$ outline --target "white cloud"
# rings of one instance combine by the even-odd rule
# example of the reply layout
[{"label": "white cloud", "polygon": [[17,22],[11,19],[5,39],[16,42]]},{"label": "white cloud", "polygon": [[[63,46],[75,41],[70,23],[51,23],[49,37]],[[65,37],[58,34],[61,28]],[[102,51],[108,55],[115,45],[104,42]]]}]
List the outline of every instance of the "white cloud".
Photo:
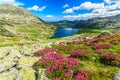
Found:
[{"label": "white cloud", "polygon": [[97,17],[102,17],[113,16],[119,14],[120,14],[120,10],[116,10],[114,11],[107,12],[101,13],[96,13],[98,14],[94,13],[88,13],[75,15],[71,15],[63,16],[64,19],[73,20],[87,19]]},{"label": "white cloud", "polygon": [[39,10],[40,11],[44,11],[42,10],[46,9],[46,6],[42,6],[44,7],[40,7]]},{"label": "white cloud", "polygon": [[76,19],[74,20],[79,19],[83,16],[80,14],[76,15],[71,15],[63,16],[63,18],[68,19]]},{"label": "white cloud", "polygon": [[120,2],[120,0],[104,0],[105,3],[108,4],[116,3]]},{"label": "white cloud", "polygon": [[63,13],[68,14],[68,13],[72,13],[76,10],[83,10],[84,9],[89,10],[94,9],[103,8],[104,7],[104,3],[93,3],[89,2],[85,2],[81,4],[81,5],[73,7],[73,8],[66,9]]},{"label": "white cloud", "polygon": [[67,9],[62,13],[68,14],[69,13],[73,13],[73,9],[69,8],[71,9]]},{"label": "white cloud", "polygon": [[111,0],[104,0],[105,3],[110,4],[111,4]]},{"label": "white cloud", "polygon": [[35,11],[39,10],[39,7],[37,5],[33,5],[35,6],[28,8],[28,10],[35,10]]},{"label": "white cloud", "polygon": [[[69,15],[63,16],[63,18],[68,19],[72,20],[71,19],[73,20],[78,19],[87,19],[95,17],[102,17],[113,16],[119,14],[120,14],[120,2],[119,1],[113,4],[107,5],[105,5],[105,6],[100,8],[96,8],[92,9],[93,10],[89,13],[80,14],[74,15]],[[78,10],[80,9],[75,9]]]},{"label": "white cloud", "polygon": [[26,9],[31,10],[38,11],[42,11],[47,8],[45,7],[47,6],[38,7],[40,6],[35,5],[32,7]]},{"label": "white cloud", "polygon": [[70,7],[68,6],[70,5],[66,4],[62,7],[65,8]]},{"label": "white cloud", "polygon": [[47,15],[44,17],[49,18],[53,18],[53,15]]},{"label": "white cloud", "polygon": [[85,9],[89,10],[94,9],[103,8],[104,7],[104,3],[96,3],[86,2],[82,4],[77,8],[79,9],[76,9],[73,7],[74,10],[83,9]]},{"label": "white cloud", "polygon": [[15,0],[0,0],[0,4],[11,4],[17,6],[23,6],[24,4]]}]

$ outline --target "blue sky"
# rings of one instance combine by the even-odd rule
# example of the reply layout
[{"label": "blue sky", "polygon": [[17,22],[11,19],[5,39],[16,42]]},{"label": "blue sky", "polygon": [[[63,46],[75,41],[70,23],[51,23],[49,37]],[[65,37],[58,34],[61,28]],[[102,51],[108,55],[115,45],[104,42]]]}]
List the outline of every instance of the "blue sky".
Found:
[{"label": "blue sky", "polygon": [[120,0],[0,0],[0,4],[11,4],[16,6],[20,6],[25,8],[27,9],[34,14],[39,17],[46,21],[51,21],[68,20],[76,20],[87,19],[95,17],[100,17],[113,16],[119,14],[120,14]]}]

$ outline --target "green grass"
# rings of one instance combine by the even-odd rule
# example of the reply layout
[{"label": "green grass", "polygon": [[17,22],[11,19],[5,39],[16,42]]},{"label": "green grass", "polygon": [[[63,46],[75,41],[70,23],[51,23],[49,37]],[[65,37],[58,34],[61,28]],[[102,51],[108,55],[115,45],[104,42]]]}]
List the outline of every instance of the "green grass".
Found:
[{"label": "green grass", "polygon": [[36,33],[41,31],[41,29],[39,28],[18,28],[18,32],[31,33]]},{"label": "green grass", "polygon": [[87,50],[88,52],[88,54],[81,56],[83,57],[76,58],[80,60],[80,65],[81,65],[80,69],[85,70],[87,70],[88,71],[90,80],[113,80],[114,76],[115,76],[115,72],[116,72],[120,71],[120,66],[108,65],[104,65],[101,61],[101,56],[102,54],[111,53],[115,53],[120,54],[120,42],[116,43],[118,44],[111,43],[112,40],[116,40],[119,41],[120,39],[120,34],[119,36],[117,35],[113,35],[111,38],[107,39],[104,41],[101,40],[96,43],[108,43],[112,44],[112,47],[106,48],[101,50],[103,50],[103,53],[99,54],[101,53],[96,53],[93,47],[91,46],[93,45],[79,44],[71,44],[67,45],[65,44],[63,45],[61,44],[51,47],[55,49],[63,55],[69,57],[70,57],[70,52],[73,52],[71,51],[79,49],[82,50]]},{"label": "green grass", "polygon": [[84,69],[88,71],[89,73],[90,80],[113,80],[115,72],[118,71],[120,71],[119,67],[111,66],[106,66],[100,63],[99,63],[88,61],[80,60],[82,61],[80,61],[82,65],[82,69]]},{"label": "green grass", "polygon": [[90,29],[84,28],[86,29],[79,29],[79,32],[78,30],[77,34],[84,33],[101,33],[102,29]]}]

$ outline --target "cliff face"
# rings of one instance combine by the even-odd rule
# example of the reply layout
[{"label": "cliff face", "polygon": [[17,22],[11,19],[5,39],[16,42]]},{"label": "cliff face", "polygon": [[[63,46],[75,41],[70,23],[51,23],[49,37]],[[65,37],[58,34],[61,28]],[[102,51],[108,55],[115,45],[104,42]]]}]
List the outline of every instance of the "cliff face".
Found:
[{"label": "cliff face", "polygon": [[86,20],[81,20],[73,27],[80,28],[120,28],[120,14],[118,15],[109,17],[101,18],[103,17],[94,18]]},{"label": "cliff face", "polygon": [[0,36],[9,36],[7,37],[14,36],[22,37],[35,38],[39,38],[39,39],[43,38],[47,38],[53,34],[54,32],[54,28],[53,26],[46,23],[42,20],[31,13],[25,9],[24,8],[12,6],[13,5],[3,4],[5,5],[0,5]]}]

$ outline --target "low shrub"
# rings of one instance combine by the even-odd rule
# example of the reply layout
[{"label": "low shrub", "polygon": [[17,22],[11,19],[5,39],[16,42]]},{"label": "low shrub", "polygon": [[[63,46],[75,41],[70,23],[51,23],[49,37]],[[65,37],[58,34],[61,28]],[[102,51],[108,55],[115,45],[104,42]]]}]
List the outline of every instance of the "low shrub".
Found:
[{"label": "low shrub", "polygon": [[40,68],[46,68],[46,73],[48,77],[49,78],[53,80],[88,80],[88,78],[87,71],[83,70],[80,70],[80,63],[79,65],[80,61],[78,59],[72,58],[67,58],[63,56],[58,53],[51,53],[53,54],[49,54],[43,57],[37,61],[34,65],[34,69],[37,70]]},{"label": "low shrub", "polygon": [[34,53],[35,56],[44,56],[48,54],[55,53],[56,53],[56,50],[55,50],[51,48],[46,48],[41,50],[40,50]]},{"label": "low shrub", "polygon": [[102,49],[111,48],[112,46],[112,44],[106,43],[102,44],[104,43],[95,43],[97,44],[93,44],[93,48],[96,50],[97,49]]},{"label": "low shrub", "polygon": [[105,64],[106,65],[107,65],[120,66],[120,54],[114,53],[109,53],[105,54],[102,54],[101,58],[101,62]]},{"label": "low shrub", "polygon": [[82,57],[83,56],[89,52],[86,50],[81,50],[77,49],[79,50],[75,50],[70,53],[70,56],[76,58]]}]

